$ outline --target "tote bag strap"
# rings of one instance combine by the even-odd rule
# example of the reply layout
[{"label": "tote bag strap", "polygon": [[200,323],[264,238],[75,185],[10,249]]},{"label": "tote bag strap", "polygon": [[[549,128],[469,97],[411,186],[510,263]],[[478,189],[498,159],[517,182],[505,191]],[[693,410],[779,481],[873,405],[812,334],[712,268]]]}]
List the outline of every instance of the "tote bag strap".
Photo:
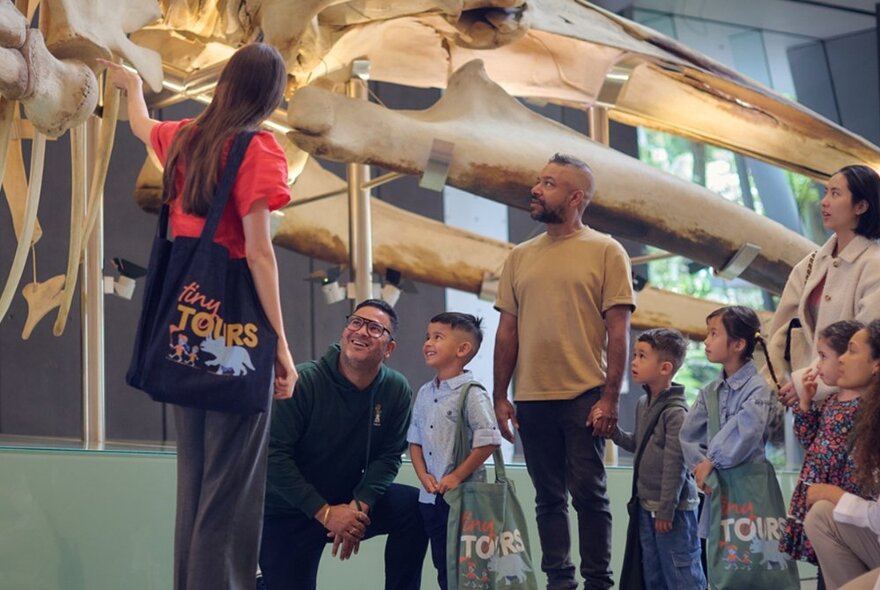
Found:
[{"label": "tote bag strap", "polygon": [[236,136],[229,151],[224,169],[214,194],[200,240],[200,244],[212,242],[229,197],[240,167],[250,142],[257,131],[243,131]]},{"label": "tote bag strap", "polygon": [[653,435],[654,430],[662,415],[669,407],[679,407],[687,410],[687,406],[679,401],[667,401],[655,415],[645,431],[645,434],[634,457],[633,462],[632,496],[636,496],[637,490],[638,472],[641,459],[648,442]]},{"label": "tote bag strap", "polygon": [[[256,131],[245,131],[236,136],[230,149],[225,166],[210,206],[200,240],[200,244],[206,242],[212,242],[239,170],[248,146]],[[166,202],[162,204],[157,227],[157,236],[163,238],[167,237],[170,212],[170,205]]]},{"label": "tote bag strap", "polygon": [[[459,415],[453,453],[456,466],[461,464],[467,458],[470,448],[470,443],[467,432],[467,405],[466,401],[469,392],[472,387],[476,387],[480,389],[484,389],[480,383],[474,380],[466,383],[461,386],[461,390],[458,413]],[[503,456],[499,447],[493,454],[496,482],[508,482]]]},{"label": "tote bag strap", "polygon": [[705,398],[706,402],[708,421],[707,429],[708,439],[711,440],[720,430],[719,393],[719,387],[715,387],[711,390],[706,392]]}]

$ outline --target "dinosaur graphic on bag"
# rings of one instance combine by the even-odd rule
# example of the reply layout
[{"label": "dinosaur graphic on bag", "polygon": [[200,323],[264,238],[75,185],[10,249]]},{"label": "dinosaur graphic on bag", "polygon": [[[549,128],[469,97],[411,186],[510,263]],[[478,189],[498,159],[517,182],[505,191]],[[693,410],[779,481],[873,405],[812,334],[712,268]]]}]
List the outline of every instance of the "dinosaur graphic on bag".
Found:
[{"label": "dinosaur graphic on bag", "polygon": [[220,375],[231,374],[238,376],[247,374],[248,370],[254,370],[249,354],[246,348],[239,346],[225,346],[222,340],[211,338],[207,338],[201,342],[201,351],[213,355],[215,359],[206,361],[205,366],[218,366],[216,374]]},{"label": "dinosaur graphic on bag", "polygon": [[532,571],[519,554],[511,553],[504,556],[500,556],[496,553],[491,556],[488,562],[488,567],[489,571],[494,572],[496,577],[496,581],[505,581],[508,585],[513,581],[521,583],[526,581],[526,572]]}]

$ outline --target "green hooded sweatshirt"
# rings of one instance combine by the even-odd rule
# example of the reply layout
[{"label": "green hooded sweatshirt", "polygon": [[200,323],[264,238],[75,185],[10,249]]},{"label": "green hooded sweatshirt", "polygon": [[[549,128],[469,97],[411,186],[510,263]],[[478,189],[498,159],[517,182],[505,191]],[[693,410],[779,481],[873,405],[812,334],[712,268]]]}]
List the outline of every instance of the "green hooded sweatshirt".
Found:
[{"label": "green hooded sweatshirt", "polygon": [[[326,503],[334,505],[358,499],[373,508],[397,475],[406,446],[406,435],[410,420],[412,391],[406,379],[398,372],[383,365],[371,385],[360,391],[339,372],[338,365],[340,346],[334,343],[321,359],[297,365],[299,376],[292,399],[274,400],[271,421],[265,514],[269,516],[303,513],[310,518]],[[369,455],[367,459],[368,433],[369,437]]]}]

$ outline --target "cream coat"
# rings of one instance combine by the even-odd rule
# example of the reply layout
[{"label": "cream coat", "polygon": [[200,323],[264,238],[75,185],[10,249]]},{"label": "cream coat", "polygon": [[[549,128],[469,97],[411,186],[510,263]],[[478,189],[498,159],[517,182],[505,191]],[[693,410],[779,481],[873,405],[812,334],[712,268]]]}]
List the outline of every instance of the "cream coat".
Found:
[{"label": "cream coat", "polygon": [[[836,321],[853,319],[866,323],[880,317],[880,242],[857,235],[835,259],[832,255],[837,241],[835,234],[817,251],[810,276],[806,276],[810,257],[803,258],[792,270],[771,324],[770,357],[781,381],[787,372],[800,394],[803,371],[817,361],[815,342],[819,332]],[[827,274],[822,297],[818,310],[818,317],[814,322],[807,311],[807,297]],[[800,319],[803,328],[792,330],[791,364],[783,360],[789,322],[796,317]],[[828,390],[820,383],[819,398],[824,397]]]}]

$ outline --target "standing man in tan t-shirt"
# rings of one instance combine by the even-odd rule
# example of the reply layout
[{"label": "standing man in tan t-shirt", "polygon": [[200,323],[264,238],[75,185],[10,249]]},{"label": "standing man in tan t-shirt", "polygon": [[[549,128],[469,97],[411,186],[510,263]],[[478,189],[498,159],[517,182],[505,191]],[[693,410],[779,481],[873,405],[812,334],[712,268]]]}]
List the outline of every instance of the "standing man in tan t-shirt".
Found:
[{"label": "standing man in tan t-shirt", "polygon": [[[502,435],[512,442],[511,422],[520,432],[528,470],[536,491],[536,515],[542,550],[542,569],[548,577],[547,590],[576,589],[577,583],[571,558],[567,492],[571,493],[578,520],[581,572],[587,589],[611,589],[611,518],[603,459],[605,439],[615,431],[622,379],[629,355],[630,318],[634,305],[629,258],[619,242],[582,224],[582,216],[596,189],[589,165],[573,157],[556,154],[544,168],[531,192],[530,211],[532,218],[547,225],[547,232],[515,247],[504,265],[495,306],[501,313],[494,354],[494,404]],[[506,393],[515,368],[515,409]]]}]

